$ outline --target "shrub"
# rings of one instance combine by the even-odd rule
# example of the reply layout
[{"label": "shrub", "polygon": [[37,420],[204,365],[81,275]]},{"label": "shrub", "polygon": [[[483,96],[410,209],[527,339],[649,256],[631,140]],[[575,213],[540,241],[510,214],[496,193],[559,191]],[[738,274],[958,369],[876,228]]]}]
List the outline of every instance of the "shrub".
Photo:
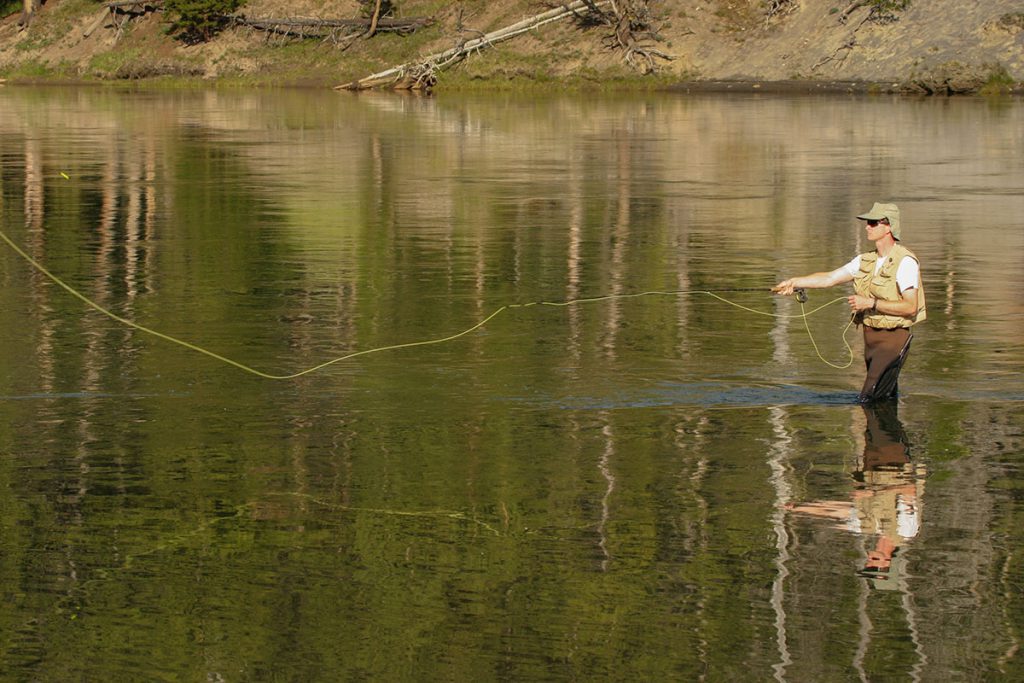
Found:
[{"label": "shrub", "polygon": [[1017,83],[1002,64],[996,64],[991,67],[991,70],[985,83],[980,89],[980,93],[984,95],[998,95],[1010,93]]},{"label": "shrub", "polygon": [[230,15],[243,5],[245,0],[165,0],[164,7],[171,20],[170,32],[189,44],[208,41],[230,23]]},{"label": "shrub", "polygon": [[856,0],[839,15],[839,22],[844,24],[855,11],[865,7],[870,9],[865,21],[883,24],[899,21],[899,12],[906,10],[911,4],[912,0]]},{"label": "shrub", "polygon": [[[364,17],[369,18],[373,15],[376,5],[376,0],[359,0],[360,8],[360,12]],[[390,0],[381,0],[380,16],[382,17],[394,15],[395,10],[394,3]]]},{"label": "shrub", "polygon": [[911,0],[871,0],[871,20],[877,23],[889,23],[898,21],[898,13],[907,9],[911,5]]}]

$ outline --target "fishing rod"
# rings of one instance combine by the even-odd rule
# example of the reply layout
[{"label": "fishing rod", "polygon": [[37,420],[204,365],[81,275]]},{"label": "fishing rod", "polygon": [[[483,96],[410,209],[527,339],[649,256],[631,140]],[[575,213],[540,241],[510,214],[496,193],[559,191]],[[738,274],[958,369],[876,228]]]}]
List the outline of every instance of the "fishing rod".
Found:
[{"label": "fishing rod", "polygon": [[[773,289],[760,287],[734,287],[730,288],[718,288],[702,290],[706,292],[713,293],[758,292],[766,292],[773,293]],[[793,292],[796,297],[798,302],[803,303],[808,303],[808,297],[805,288],[794,288]]]}]

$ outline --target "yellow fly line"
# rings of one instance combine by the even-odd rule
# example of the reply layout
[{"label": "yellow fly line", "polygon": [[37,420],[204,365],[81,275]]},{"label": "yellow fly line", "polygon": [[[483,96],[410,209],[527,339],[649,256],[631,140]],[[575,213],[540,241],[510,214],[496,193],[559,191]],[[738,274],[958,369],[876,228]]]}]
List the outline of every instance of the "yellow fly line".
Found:
[{"label": "yellow fly line", "polygon": [[500,307],[472,326],[458,333],[434,339],[390,345],[359,351],[336,357],[300,371],[288,374],[274,374],[264,372],[177,337],[165,334],[122,317],[107,309],[78,291],[46,268],[0,230],[0,238],[13,250],[35,269],[70,294],[98,312],[126,326],[205,355],[256,376],[273,380],[289,380],[313,373],[335,364],[361,356],[392,350],[446,343],[474,332],[507,310],[537,306],[550,306],[563,307],[611,300],[655,296],[704,295],[753,314],[777,318],[802,318],[809,338],[819,359],[833,368],[842,369],[849,368],[853,361],[853,351],[846,337],[854,320],[852,316],[843,333],[843,341],[849,354],[849,360],[842,365],[832,363],[823,357],[810,330],[807,318],[825,308],[841,301],[845,301],[847,297],[839,297],[808,311],[800,300],[801,313],[797,314],[781,314],[757,310],[726,299],[712,291],[704,290],[683,290],[665,291],[655,290],[633,293],[608,295],[559,301],[542,301],[519,304],[508,304]]}]

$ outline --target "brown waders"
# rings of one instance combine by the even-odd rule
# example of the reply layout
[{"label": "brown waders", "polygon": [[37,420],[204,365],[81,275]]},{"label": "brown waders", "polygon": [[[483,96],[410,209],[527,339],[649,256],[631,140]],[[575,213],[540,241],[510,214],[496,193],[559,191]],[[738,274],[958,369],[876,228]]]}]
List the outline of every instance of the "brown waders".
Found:
[{"label": "brown waders", "polygon": [[863,329],[866,376],[858,401],[865,403],[896,397],[898,377],[902,365],[909,350],[912,334],[909,328],[877,329],[865,325]]}]

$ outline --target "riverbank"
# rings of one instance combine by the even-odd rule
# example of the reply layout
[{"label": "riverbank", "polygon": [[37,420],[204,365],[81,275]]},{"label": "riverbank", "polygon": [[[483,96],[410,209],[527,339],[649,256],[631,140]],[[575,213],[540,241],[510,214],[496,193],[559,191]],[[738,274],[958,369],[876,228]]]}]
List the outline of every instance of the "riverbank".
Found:
[{"label": "riverbank", "polygon": [[[494,47],[477,50],[453,67],[437,73],[436,89],[677,89],[725,92],[748,89],[779,92],[895,92],[929,94],[1021,93],[1024,80],[1024,14],[1015,0],[992,0],[983,6],[964,7],[954,0],[909,3],[901,10],[879,15],[869,1],[840,9],[830,0],[771,3],[780,10],[769,16],[760,0],[710,0],[686,5],[651,2],[653,34],[641,46],[648,51],[649,65],[627,64],[623,50],[609,44],[609,26],[570,19],[545,25]],[[423,0],[398,3],[403,16],[428,16],[433,23],[406,36],[384,33],[343,43],[335,40],[276,34],[240,25],[229,27],[208,41],[189,46],[167,34],[167,17],[158,7],[135,15],[104,18],[92,0],[51,0],[20,30],[15,15],[0,22],[0,75],[12,83],[67,82],[135,82],[207,85],[333,87],[397,65],[409,63],[509,25],[544,8],[532,2],[511,2],[498,7],[473,8]],[[319,5],[256,0],[242,7],[246,17],[317,16],[323,18],[359,16],[358,3],[338,0]]]}]

